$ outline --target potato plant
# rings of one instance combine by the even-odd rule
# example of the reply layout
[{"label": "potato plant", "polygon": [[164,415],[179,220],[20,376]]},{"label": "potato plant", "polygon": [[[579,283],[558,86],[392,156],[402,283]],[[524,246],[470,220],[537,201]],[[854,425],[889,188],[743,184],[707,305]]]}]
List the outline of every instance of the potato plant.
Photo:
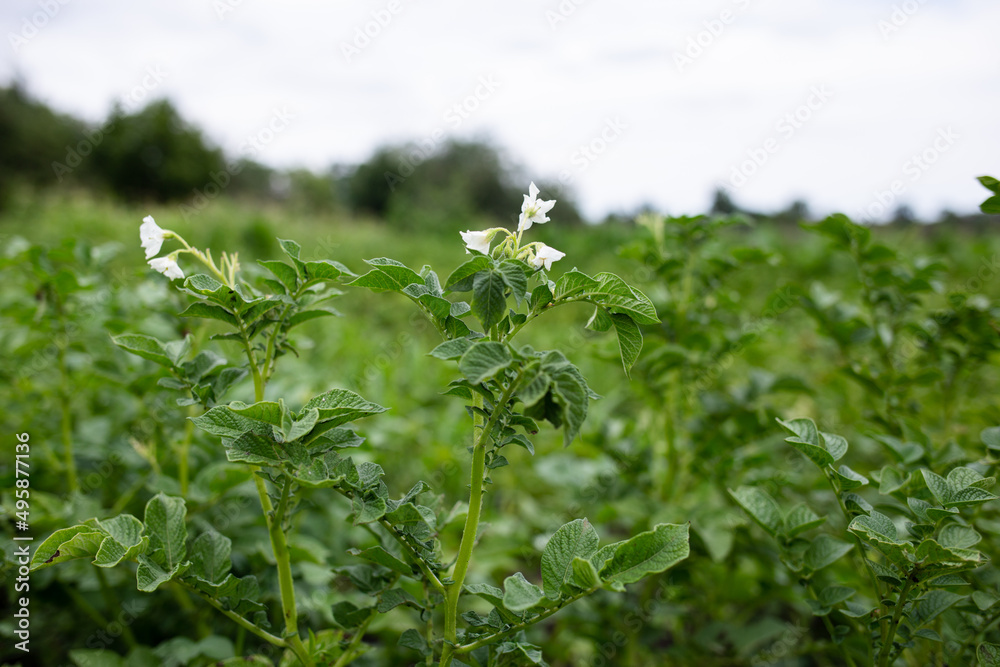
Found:
[{"label": "potato plant", "polygon": [[[186,496],[158,493],[147,501],[142,519],[128,513],[92,519],[55,531],[34,551],[33,572],[84,557],[101,569],[135,564],[137,590],[150,593],[168,585],[179,586],[204,601],[243,630],[285,651],[287,664],[350,664],[366,651],[364,638],[371,623],[404,607],[417,610],[422,623],[399,634],[398,643],[427,665],[544,665],[543,650],[529,641],[528,628],[598,590],[624,591],[625,586],[674,566],[688,556],[688,526],[663,523],[625,540],[602,545],[597,531],[586,518],[568,521],[551,536],[541,553],[540,572],[511,574],[499,586],[467,582],[477,544],[490,535],[479,532],[484,493],[493,489],[493,472],[509,463],[503,451],[512,444],[534,454],[532,439],[543,421],[562,430],[565,447],[577,437],[595,394],[576,365],[559,349],[539,350],[513,342],[521,329],[565,303],[593,305],[589,328],[615,332],[626,373],[638,357],[643,340],[638,326],[660,321],[648,298],[614,274],[567,271],[553,281],[548,274],[564,254],[542,243],[522,241],[531,225],[545,223],[554,202],[540,200],[534,184],[525,199],[516,233],[503,228],[462,234],[471,257],[443,282],[428,265],[419,272],[388,258],[366,260],[369,270],[360,276],[335,260],[303,260],[297,242],[280,240],[285,259],[258,262],[270,274],[254,283],[243,278],[236,254],[222,252],[219,261],[147,216],[139,232],[150,266],[178,284],[190,303],[179,316],[219,321],[224,329],[212,337],[241,351],[242,363],[196,346],[192,336],[166,341],[134,332],[113,337],[115,345],[168,371],[158,384],[179,393],[178,408],[198,408],[189,422],[217,439],[228,462],[242,464],[255,485],[277,581],[280,613],[263,602],[258,577],[233,573],[233,539],[215,530],[189,531]],[[364,442],[350,423],[384,414],[386,408],[349,390],[334,388],[300,402],[266,394],[282,356],[296,352],[290,330],[304,322],[336,314],[328,305],[344,286],[401,294],[429,319],[443,340],[429,352],[428,363],[453,363],[458,373],[445,392],[467,406],[470,440],[454,444],[456,455],[472,454],[467,501],[446,503],[425,481],[403,481],[409,490],[395,498],[378,462],[353,460],[348,451]],[[336,565],[370,601],[360,606],[344,598],[332,606],[333,627],[300,628],[289,536],[305,489],[340,495],[350,501],[350,523],[368,530],[372,539],[348,550],[349,561]],[[452,556],[439,538],[439,528],[464,514],[461,542]],[[223,400],[247,374],[252,380],[252,401]],[[199,261],[209,272],[185,276],[179,259]],[[470,597],[486,602],[488,614],[467,608]],[[168,241],[176,241],[182,248],[156,258]],[[180,490],[186,489],[187,472],[181,473]],[[468,293],[468,301],[447,298]]]},{"label": "potato plant", "polygon": [[[4,558],[0,573],[13,608],[19,564],[11,546],[30,502],[32,629],[32,656],[4,648],[0,662],[103,667],[242,665],[493,665],[916,666],[995,665],[1000,661],[1000,575],[995,567],[1000,521],[995,480],[1000,448],[996,239],[974,230],[863,227],[840,215],[794,227],[770,219],[640,216],[636,224],[572,229],[548,218],[555,205],[531,187],[514,224],[436,235],[294,218],[225,204],[192,229],[165,209],[139,224],[141,255],[133,242],[141,211],[59,199],[0,217],[0,225],[35,215],[39,228],[13,230],[0,248],[0,359],[6,432],[31,432],[31,496],[17,495],[7,459],[1,462]],[[998,181],[985,177],[985,213],[997,213]],[[0,637],[12,641],[14,626],[4,617]]]}]

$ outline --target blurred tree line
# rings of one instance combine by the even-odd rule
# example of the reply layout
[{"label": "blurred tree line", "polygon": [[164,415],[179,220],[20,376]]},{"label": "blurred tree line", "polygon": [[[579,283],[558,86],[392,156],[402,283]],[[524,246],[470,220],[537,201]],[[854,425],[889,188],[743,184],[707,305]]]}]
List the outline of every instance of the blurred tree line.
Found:
[{"label": "blurred tree line", "polygon": [[[57,112],[29,96],[19,84],[0,89],[0,209],[15,188],[82,187],[128,201],[170,201],[199,209],[218,196],[279,202],[304,213],[335,211],[381,218],[396,227],[414,229],[449,229],[512,223],[516,218],[529,178],[490,141],[446,139],[383,146],[360,165],[332,165],[321,173],[304,169],[276,170],[246,157],[227,156],[178,112],[168,100],[157,100],[130,114],[117,106],[99,127]],[[797,200],[781,211],[766,214],[739,207],[724,188],[715,191],[708,214],[741,216],[787,227],[812,219],[807,203]],[[535,179],[545,198],[558,199],[560,224],[577,224],[583,221],[571,194],[557,182]],[[997,216],[961,215],[946,210],[938,220],[950,226],[984,231]],[[918,223],[911,209],[902,203],[891,216],[891,225],[906,226]],[[647,206],[633,211],[607,215],[605,222],[629,222]]]},{"label": "blurred tree line", "polygon": [[[381,218],[396,226],[411,228],[448,228],[479,223],[507,224],[517,216],[527,180],[489,141],[442,140],[432,145],[403,144],[383,147],[361,165],[334,165],[319,174],[305,169],[276,170],[248,158],[227,156],[199,130],[184,120],[168,100],[157,100],[130,114],[116,107],[99,127],[54,111],[16,85],[0,89],[0,207],[15,188],[82,187],[128,201],[170,201],[197,208],[219,196],[283,202],[307,212],[342,211]],[[560,223],[582,223],[582,218],[566,191],[555,184],[537,181],[545,197],[560,199]]]}]

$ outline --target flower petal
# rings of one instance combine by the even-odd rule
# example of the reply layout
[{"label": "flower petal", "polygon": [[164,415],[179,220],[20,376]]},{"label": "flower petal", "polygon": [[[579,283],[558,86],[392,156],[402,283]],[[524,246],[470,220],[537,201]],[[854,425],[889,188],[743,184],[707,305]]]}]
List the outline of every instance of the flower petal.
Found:
[{"label": "flower petal", "polygon": [[159,253],[163,242],[166,237],[164,231],[159,227],[151,216],[147,216],[143,219],[143,223],[140,227],[140,235],[141,247],[146,250],[146,259],[153,257]]}]

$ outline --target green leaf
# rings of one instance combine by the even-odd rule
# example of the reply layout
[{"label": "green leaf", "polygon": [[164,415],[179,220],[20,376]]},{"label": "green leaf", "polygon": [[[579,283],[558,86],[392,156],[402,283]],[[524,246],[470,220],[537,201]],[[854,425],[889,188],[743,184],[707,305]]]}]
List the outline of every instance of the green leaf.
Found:
[{"label": "green leaf", "polygon": [[991,191],[997,194],[1000,194],[1000,181],[994,177],[988,176],[981,176],[976,178],[982,185]]},{"label": "green leaf", "polygon": [[784,517],[783,524],[784,528],[783,532],[789,537],[793,537],[820,525],[825,522],[826,518],[816,515],[814,511],[805,504],[798,504]]},{"label": "green leaf", "polygon": [[641,332],[639,328],[629,315],[616,313],[611,315],[611,319],[617,334],[621,359],[627,377],[631,368],[637,359],[642,348],[643,340]]},{"label": "green leaf", "polygon": [[70,560],[81,558],[90,558],[96,555],[106,535],[98,530],[93,526],[84,524],[58,530],[48,537],[36,548],[31,561],[30,570],[34,571]]},{"label": "green leaf", "polygon": [[423,284],[423,279],[416,272],[397,261],[385,258],[370,259],[365,262],[373,267],[373,270],[357,278],[348,285],[366,287],[375,291],[393,291],[402,292],[409,284]]},{"label": "green leaf", "polygon": [[839,540],[828,535],[820,535],[811,542],[804,555],[804,563],[811,570],[818,571],[837,561],[853,548],[852,544]]},{"label": "green leaf", "polygon": [[375,495],[366,495],[358,494],[353,498],[352,505],[354,513],[354,519],[353,524],[356,526],[376,521],[386,514],[386,499]]},{"label": "green leaf", "polygon": [[739,505],[763,528],[773,537],[777,537],[782,532],[783,524],[783,519],[780,509],[772,497],[758,487],[749,487],[745,486],[729,491],[730,494]]},{"label": "green leaf", "polygon": [[451,360],[459,358],[473,346],[473,342],[467,338],[457,338],[459,339],[449,340],[435,347],[428,355],[443,360]]},{"label": "green leaf", "polygon": [[386,613],[399,606],[404,605],[408,605],[420,609],[421,605],[410,593],[400,588],[395,588],[386,591],[381,595],[376,608],[379,613]]},{"label": "green leaf", "polygon": [[552,291],[552,298],[560,300],[575,296],[585,292],[591,292],[597,290],[599,283],[596,279],[589,276],[575,269],[565,273],[557,280],[554,291]]},{"label": "green leaf", "polygon": [[401,504],[390,512],[385,515],[387,521],[400,528],[409,534],[420,540],[427,540],[433,535],[436,524],[436,519],[433,511],[426,507],[415,505],[409,501]]},{"label": "green leaf", "polygon": [[528,282],[523,263],[516,260],[505,260],[499,265],[499,269],[502,279],[506,286],[510,288],[517,304],[519,306],[526,296]]},{"label": "green leaf", "polygon": [[183,573],[189,564],[187,562],[178,564],[171,569],[167,570],[147,555],[139,555],[137,559],[139,564],[136,574],[137,576],[137,586],[140,591],[147,592],[151,592],[155,590],[164,583],[173,579]]},{"label": "green leaf", "polygon": [[342,263],[327,259],[305,262],[302,268],[304,276],[304,283],[308,284],[320,281],[329,281],[336,280],[344,276],[357,276]]},{"label": "green leaf", "polygon": [[305,310],[296,312],[287,319],[287,328],[290,329],[305,322],[324,317],[335,316],[340,316],[339,312],[331,308],[316,308],[318,309]]},{"label": "green leaf", "polygon": [[911,476],[908,472],[905,477],[898,469],[890,466],[884,466],[881,471],[879,479],[879,492],[883,495],[888,495],[900,490],[910,481]]},{"label": "green leaf", "polygon": [[450,291],[458,291],[462,292],[471,291],[472,287],[472,282],[468,280],[481,271],[487,270],[492,266],[492,262],[488,257],[481,255],[477,255],[458,267],[449,277],[446,282],[445,290]]},{"label": "green leaf", "polygon": [[477,384],[495,376],[500,372],[510,367],[513,363],[513,359],[507,347],[500,343],[489,341],[475,343],[463,354],[459,361],[459,369],[471,383]]},{"label": "green leaf", "polygon": [[589,558],[597,551],[599,544],[599,536],[586,518],[574,520],[560,527],[549,540],[544,549],[541,558],[541,572],[545,596],[553,600],[559,599],[563,585],[572,579],[573,573],[573,561],[577,558],[585,559],[589,564]]},{"label": "green leaf", "polygon": [[838,470],[834,473],[839,485],[840,489],[845,491],[860,487],[868,484],[869,480],[865,477],[857,473],[845,465],[841,465]]},{"label": "green leaf", "polygon": [[527,407],[533,406],[547,394],[552,383],[551,377],[538,365],[530,366],[525,373],[516,391],[517,396],[522,402]]},{"label": "green leaf", "polygon": [[980,435],[981,442],[986,445],[988,449],[995,451],[1000,451],[1000,427],[992,427],[983,430]]},{"label": "green leaf", "polygon": [[612,584],[627,584],[635,582],[650,574],[662,572],[689,556],[689,525],[658,524],[653,530],[642,533],[618,544],[613,556],[605,563],[599,574],[601,579]]},{"label": "green leaf", "polygon": [[[272,424],[260,422],[246,417],[237,413],[229,406],[216,406],[198,417],[190,418],[193,423],[203,430],[211,434],[225,438],[235,438],[244,433],[252,433],[270,436]],[[244,403],[234,402],[235,407],[246,407]],[[277,423],[280,425],[280,417]]]},{"label": "green leaf", "polygon": [[192,569],[197,576],[211,583],[221,583],[227,576],[231,568],[231,539],[217,532],[211,530],[202,534],[191,543],[191,557]]},{"label": "green leaf", "polygon": [[588,413],[588,406],[591,392],[575,367],[564,367],[551,374],[552,383],[551,395],[554,401],[561,406],[564,432],[563,443],[564,447],[568,447],[580,431]]},{"label": "green leaf", "polygon": [[143,536],[144,526],[136,517],[126,514],[99,523],[100,527],[107,532],[108,536],[103,540],[94,560],[94,564],[101,567],[112,567],[124,560],[134,560],[141,554],[146,553],[149,547],[149,539]]},{"label": "green leaf", "polygon": [[289,292],[293,292],[297,289],[298,279],[298,275],[295,268],[283,262],[276,260],[258,260],[258,264],[269,271],[287,288]]},{"label": "green leaf", "polygon": [[976,530],[971,527],[952,523],[945,526],[940,530],[938,537],[940,544],[948,548],[968,549],[974,546],[981,541],[982,537]]},{"label": "green leaf", "polygon": [[979,609],[981,611],[985,611],[991,608],[998,602],[1000,602],[1000,597],[988,591],[974,591],[971,596],[973,601]]},{"label": "green leaf", "polygon": [[611,316],[605,308],[597,306],[585,327],[586,329],[598,332],[605,332],[611,329],[614,324]]},{"label": "green leaf", "polygon": [[821,604],[830,607],[850,599],[856,593],[855,589],[845,586],[834,585],[824,588],[820,593],[818,597]]},{"label": "green leaf", "polygon": [[838,460],[846,453],[848,447],[845,439],[840,436],[822,433],[817,429],[813,421],[807,417],[788,421],[777,419],[778,423],[796,436],[784,440],[804,454],[818,466],[824,468]]},{"label": "green leaf", "polygon": [[242,462],[254,465],[278,465],[286,458],[280,446],[275,442],[271,436],[263,436],[248,432],[242,434],[231,440],[225,442],[226,455],[228,460],[232,462]]},{"label": "green leaf", "polygon": [[190,304],[187,309],[178,314],[182,317],[214,319],[224,322],[238,329],[241,324],[239,318],[229,311],[220,306],[200,301],[197,301]]},{"label": "green leaf", "polygon": [[547,306],[552,302],[553,298],[552,292],[547,284],[540,284],[533,289],[529,300],[529,307],[533,313],[541,312]]},{"label": "green leaf", "polygon": [[863,515],[855,517],[847,529],[862,538],[896,564],[902,567],[908,567],[910,563],[903,546],[910,546],[909,542],[899,541],[896,527],[888,517],[872,509],[869,515]]},{"label": "green leaf", "polygon": [[169,570],[174,570],[183,562],[187,554],[186,547],[187,530],[185,522],[186,510],[184,498],[169,497],[161,492],[148,501],[145,510],[144,523],[150,539],[150,556],[161,563]]},{"label": "green leaf", "polygon": [[1000,214],[1000,195],[995,195],[988,198],[980,204],[980,209],[983,214],[995,215]]},{"label": "green leaf", "polygon": [[492,326],[500,322],[507,313],[506,299],[504,295],[505,285],[502,274],[498,271],[490,270],[475,274],[473,285],[472,313],[482,324],[484,331],[488,331]]},{"label": "green leaf", "polygon": [[153,337],[137,334],[123,334],[111,337],[114,344],[137,356],[154,362],[168,368],[175,368],[176,364],[167,351],[163,343]]},{"label": "green leaf", "polygon": [[303,413],[314,408],[318,410],[318,419],[325,431],[352,421],[384,412],[386,408],[365,399],[356,393],[342,389],[335,389],[313,397],[301,408]]},{"label": "green leaf", "polygon": [[592,562],[576,556],[571,563],[572,575],[570,582],[577,587],[584,590],[588,590],[600,586],[602,582],[597,570]]},{"label": "green leaf", "polygon": [[510,611],[517,613],[525,611],[537,605],[543,598],[542,590],[537,586],[527,581],[521,572],[514,575],[507,577],[504,582],[503,606]]},{"label": "green leaf", "polygon": [[382,546],[375,546],[362,550],[354,548],[347,551],[350,554],[359,557],[387,568],[404,576],[413,577],[413,572],[411,566],[389,553]]},{"label": "green leaf", "polygon": [[933,589],[926,593],[921,600],[917,602],[909,617],[910,622],[914,628],[918,628],[929,623],[934,619],[959,601],[967,596],[940,589]]},{"label": "green leaf", "polygon": [[977,656],[980,667],[1000,667],[1000,645],[989,643],[983,643],[978,646],[977,651]]},{"label": "green leaf", "polygon": [[420,634],[417,630],[411,628],[404,631],[398,640],[397,645],[406,648],[419,652],[422,656],[427,656],[431,655],[431,650],[424,636]]},{"label": "green leaf", "polygon": [[598,283],[597,287],[585,289],[579,297],[608,309],[613,313],[620,313],[628,315],[636,324],[645,325],[656,324],[660,321],[652,304],[646,296],[638,290],[631,287],[615,274],[607,273],[599,273],[593,277]]}]

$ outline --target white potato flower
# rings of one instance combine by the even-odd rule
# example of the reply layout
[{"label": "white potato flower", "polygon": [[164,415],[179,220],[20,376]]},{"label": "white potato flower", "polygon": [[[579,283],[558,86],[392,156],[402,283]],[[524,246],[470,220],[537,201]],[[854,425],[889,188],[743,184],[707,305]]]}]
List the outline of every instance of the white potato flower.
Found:
[{"label": "white potato flower", "polygon": [[565,253],[544,244],[541,244],[534,253],[534,256],[529,259],[530,265],[537,269],[544,267],[546,271],[551,270],[552,263],[565,257]]},{"label": "white potato flower", "polygon": [[529,194],[524,196],[518,227],[518,231],[528,230],[534,223],[544,223],[550,220],[545,214],[550,211],[556,202],[556,200],[550,200],[546,201],[538,199],[539,189],[532,181],[529,187]]},{"label": "white potato flower", "polygon": [[150,259],[148,262],[151,268],[163,274],[170,279],[180,279],[184,278],[184,274],[178,264],[174,255],[169,255],[165,257]]},{"label": "white potato flower", "polygon": [[159,253],[162,245],[167,236],[165,231],[159,227],[151,216],[147,216],[143,219],[143,223],[140,227],[140,235],[141,247],[146,250],[146,259],[150,259]]},{"label": "white potato flower", "polygon": [[494,233],[490,231],[467,231],[465,232],[460,232],[462,239],[465,243],[467,248],[467,254],[469,250],[474,250],[488,255],[490,252],[490,246]]}]

